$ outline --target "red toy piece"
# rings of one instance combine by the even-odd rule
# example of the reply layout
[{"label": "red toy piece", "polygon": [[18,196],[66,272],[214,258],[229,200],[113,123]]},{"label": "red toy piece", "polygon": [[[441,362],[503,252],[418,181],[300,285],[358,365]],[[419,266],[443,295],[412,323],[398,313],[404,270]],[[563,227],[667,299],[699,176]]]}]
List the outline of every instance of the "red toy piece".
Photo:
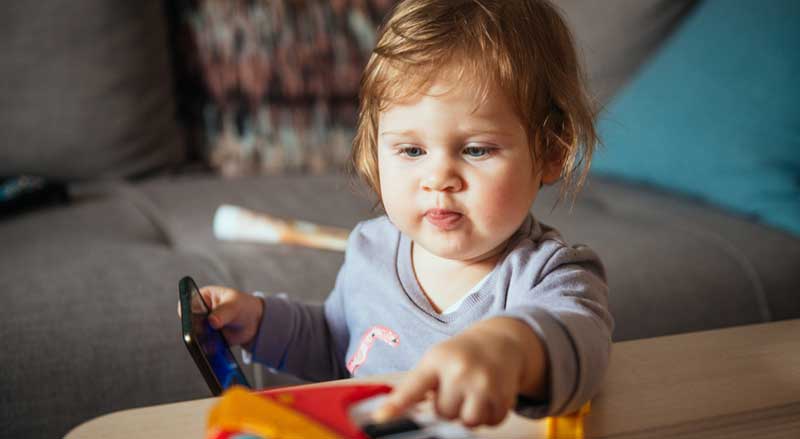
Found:
[{"label": "red toy piece", "polygon": [[[349,414],[349,407],[355,403],[371,397],[391,392],[392,387],[381,384],[361,384],[357,385],[334,385],[298,386],[273,389],[243,395],[242,388],[230,389],[223,394],[220,401],[212,410],[209,420],[209,436],[218,439],[233,439],[241,434],[258,433],[250,430],[254,424],[264,428],[260,431],[271,431],[274,435],[289,436],[301,434],[304,429],[297,424],[298,419],[306,418],[308,427],[315,425],[323,426],[338,436],[354,439],[369,439],[358,426],[352,423]],[[248,413],[246,421],[241,420],[238,414]],[[251,399],[250,395],[268,400],[261,400]],[[286,409],[292,412],[290,417]]]}]

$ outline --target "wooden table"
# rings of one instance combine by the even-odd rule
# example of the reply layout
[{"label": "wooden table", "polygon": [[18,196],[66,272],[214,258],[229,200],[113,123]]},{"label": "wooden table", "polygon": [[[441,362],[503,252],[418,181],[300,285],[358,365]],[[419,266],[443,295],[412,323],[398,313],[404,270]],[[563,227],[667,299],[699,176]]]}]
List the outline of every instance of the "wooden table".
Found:
[{"label": "wooden table", "polygon": [[[636,438],[800,438],[800,319],[624,342],[615,344],[604,390],[593,400],[591,411],[583,420],[583,437]],[[68,433],[67,439],[96,438],[203,438],[207,412],[217,399],[205,399],[115,412],[86,422]],[[553,419],[530,420],[512,414],[497,428],[483,428],[476,431],[478,436],[502,438],[552,437]],[[402,378],[402,373],[373,379],[394,383]]]}]

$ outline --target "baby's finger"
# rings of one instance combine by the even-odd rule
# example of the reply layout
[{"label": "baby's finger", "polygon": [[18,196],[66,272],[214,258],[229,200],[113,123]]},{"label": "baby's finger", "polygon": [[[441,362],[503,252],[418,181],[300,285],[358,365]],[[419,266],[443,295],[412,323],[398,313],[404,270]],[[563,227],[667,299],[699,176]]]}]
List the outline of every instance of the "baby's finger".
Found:
[{"label": "baby's finger", "polygon": [[396,387],[381,407],[377,409],[372,418],[377,422],[384,422],[403,413],[413,405],[425,399],[426,393],[430,390],[435,390],[438,385],[438,375],[432,370],[411,372],[400,386]]},{"label": "baby's finger", "polygon": [[215,308],[209,315],[208,320],[212,327],[216,329],[222,328],[232,322],[236,316],[235,307],[230,303],[223,303]]},{"label": "baby's finger", "polygon": [[212,309],[218,304],[221,293],[221,287],[211,286],[207,286],[200,288],[200,293],[207,306],[208,306]]},{"label": "baby's finger", "polygon": [[463,389],[463,383],[445,379],[441,381],[436,396],[435,403],[435,407],[437,415],[446,419],[454,419],[459,417],[465,396]]},{"label": "baby's finger", "polygon": [[468,427],[475,427],[487,423],[491,416],[493,416],[491,404],[487,401],[474,395],[473,395],[464,399],[460,412],[460,418],[463,424]]},{"label": "baby's finger", "polygon": [[504,404],[500,402],[494,401],[490,401],[488,408],[488,414],[486,418],[485,423],[490,426],[494,426],[498,425],[503,422],[508,415],[513,405]]}]

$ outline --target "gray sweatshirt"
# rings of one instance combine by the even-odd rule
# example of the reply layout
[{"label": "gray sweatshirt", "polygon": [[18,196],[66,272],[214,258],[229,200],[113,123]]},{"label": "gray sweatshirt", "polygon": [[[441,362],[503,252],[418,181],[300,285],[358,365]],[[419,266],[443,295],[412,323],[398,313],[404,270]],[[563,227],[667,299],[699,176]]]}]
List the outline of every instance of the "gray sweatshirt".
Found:
[{"label": "gray sweatshirt", "polygon": [[509,316],[525,321],[544,343],[549,360],[549,399],[516,408],[522,414],[533,418],[576,411],[599,390],[609,360],[613,320],[608,310],[608,293],[603,266],[595,253],[586,246],[568,246],[555,229],[541,224],[529,216],[513,236],[496,267],[453,311],[440,314],[433,309],[416,280],[411,259],[411,242],[385,216],[359,223],[350,235],[344,263],[340,270],[333,290],[323,305],[308,305],[275,296],[266,296],[263,318],[253,346],[253,357],[268,366],[316,381],[410,370],[431,346],[459,333],[479,320],[499,316]]}]

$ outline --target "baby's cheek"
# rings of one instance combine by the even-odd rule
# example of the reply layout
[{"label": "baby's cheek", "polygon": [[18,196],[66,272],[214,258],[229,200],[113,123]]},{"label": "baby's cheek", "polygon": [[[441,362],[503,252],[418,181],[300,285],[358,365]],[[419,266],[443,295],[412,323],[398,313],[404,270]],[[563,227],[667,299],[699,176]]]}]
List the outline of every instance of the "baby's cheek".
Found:
[{"label": "baby's cheek", "polygon": [[415,207],[411,198],[406,191],[391,190],[383,192],[383,205],[386,213],[390,220],[398,227],[405,232],[409,232],[408,228],[413,226],[413,222],[415,217]]},{"label": "baby's cheek", "polygon": [[400,201],[402,201],[402,195],[403,189],[398,184],[398,180],[390,173],[386,172],[381,175],[381,196],[382,202],[387,211],[391,209],[394,210]]},{"label": "baby's cheek", "polygon": [[492,190],[484,199],[483,203],[485,216],[487,221],[487,225],[499,232],[507,232],[510,228],[512,233],[523,220],[532,205],[530,199],[523,191],[507,190]]}]

